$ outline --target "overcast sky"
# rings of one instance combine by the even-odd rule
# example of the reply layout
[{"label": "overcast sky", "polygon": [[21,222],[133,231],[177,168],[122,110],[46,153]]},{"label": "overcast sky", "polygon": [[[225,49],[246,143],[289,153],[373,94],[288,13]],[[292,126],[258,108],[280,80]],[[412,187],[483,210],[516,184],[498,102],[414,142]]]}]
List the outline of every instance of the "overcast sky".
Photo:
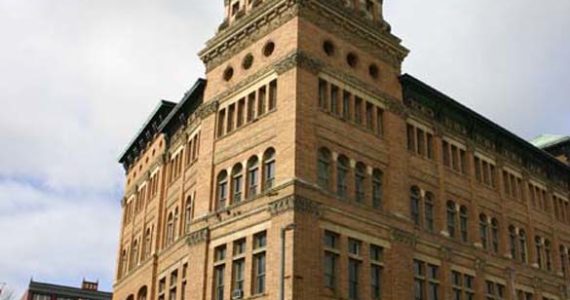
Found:
[{"label": "overcast sky", "polygon": [[[204,71],[196,54],[213,34],[222,18],[223,0],[0,0],[0,139],[0,282],[6,282],[20,293],[33,275],[36,280],[66,284],[79,285],[83,277],[101,282],[104,289],[111,290],[119,230],[123,172],[116,160],[124,147],[160,99],[179,101],[184,93]],[[412,52],[404,65],[404,70],[527,139],[543,133],[570,134],[570,0],[491,0],[469,1],[447,0],[386,0],[386,16],[394,31]]]}]

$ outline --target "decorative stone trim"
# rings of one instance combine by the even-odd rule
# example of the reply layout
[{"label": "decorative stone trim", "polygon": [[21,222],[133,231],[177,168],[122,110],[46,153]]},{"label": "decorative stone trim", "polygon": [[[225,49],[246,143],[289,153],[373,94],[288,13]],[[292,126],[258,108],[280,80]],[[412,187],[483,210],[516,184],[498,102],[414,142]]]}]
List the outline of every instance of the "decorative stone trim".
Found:
[{"label": "decorative stone trim", "polygon": [[393,228],[391,231],[391,240],[394,242],[405,244],[410,246],[415,247],[417,243],[417,236],[411,233],[397,228]]},{"label": "decorative stone trim", "polygon": [[188,246],[194,246],[204,242],[207,242],[209,238],[209,230],[208,228],[205,228],[189,233],[186,242]]},{"label": "decorative stone trim", "polygon": [[280,75],[294,68],[295,67],[299,67],[307,70],[316,75],[320,72],[324,65],[323,63],[313,58],[306,54],[301,51],[295,51],[287,56],[286,58],[279,62],[275,64],[275,68],[276,72]]},{"label": "decorative stone trim", "polygon": [[319,218],[322,214],[321,204],[305,198],[297,196],[289,196],[270,203],[268,209],[272,216],[275,216],[291,210],[297,212],[306,213],[312,215]]},{"label": "decorative stone trim", "polygon": [[477,271],[483,272],[485,270],[487,263],[484,259],[478,258],[477,258],[474,263],[474,269]]},{"label": "decorative stone trim", "polygon": [[219,106],[219,102],[215,100],[211,101],[209,101],[203,104],[198,108],[197,112],[197,116],[201,119],[203,119],[216,112],[217,112]]}]

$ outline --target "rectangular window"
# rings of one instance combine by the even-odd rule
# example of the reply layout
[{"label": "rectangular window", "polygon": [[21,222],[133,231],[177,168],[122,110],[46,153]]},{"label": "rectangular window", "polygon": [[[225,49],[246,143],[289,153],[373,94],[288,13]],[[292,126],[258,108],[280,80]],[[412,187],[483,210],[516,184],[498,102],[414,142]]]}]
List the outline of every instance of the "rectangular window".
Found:
[{"label": "rectangular window", "polygon": [[223,136],[225,132],[224,129],[224,121],[225,123],[226,114],[225,109],[223,110],[221,110],[218,115],[218,129],[217,136],[219,137]]},{"label": "rectangular window", "polygon": [[274,80],[270,82],[269,89],[269,99],[268,110],[271,111],[275,109],[276,109],[277,101],[277,80]]},{"label": "rectangular window", "polygon": [[415,152],[416,151],[415,140],[415,127],[410,124],[408,124],[407,127],[407,138],[408,150],[411,151]]},{"label": "rectangular window", "polygon": [[475,300],[474,285],[474,277],[469,275],[465,275],[459,272],[453,271],[451,276],[452,284],[452,300]]},{"label": "rectangular window", "polygon": [[258,116],[263,116],[261,115],[265,114],[267,97],[267,91],[265,86],[264,86],[260,88],[258,92]]},{"label": "rectangular window", "polygon": [[224,245],[217,247],[214,252],[214,261],[216,262],[220,262],[225,260],[226,256],[226,246]]},{"label": "rectangular window", "polygon": [[376,127],[376,134],[380,136],[383,136],[384,132],[384,112],[382,109],[378,108],[377,108]]},{"label": "rectangular window", "polygon": [[374,106],[370,103],[367,102],[366,105],[366,125],[367,129],[372,130],[374,130]]},{"label": "rectangular window", "polygon": [[227,124],[227,131],[228,133],[232,132],[234,128],[235,112],[235,104],[233,104],[229,106]]},{"label": "rectangular window", "polygon": [[348,242],[348,253],[355,256],[360,256],[362,242],[359,241],[354,239],[349,239]]},{"label": "rectangular window", "polygon": [[336,289],[337,271],[337,264],[338,256],[336,253],[328,252],[330,251],[325,251],[324,258],[324,273],[325,287],[330,288],[328,289],[334,290]]},{"label": "rectangular window", "polygon": [[505,286],[501,284],[490,281],[486,281],[486,299],[489,300],[500,300],[504,299],[505,293]]},{"label": "rectangular window", "polygon": [[255,92],[250,94],[249,94],[248,98],[247,109],[247,122],[250,122],[254,120],[255,118],[255,108],[256,96]]},{"label": "rectangular window", "polygon": [[338,115],[340,114],[339,99],[339,89],[337,86],[333,85],[331,85],[331,102],[330,106],[331,108],[331,112]]},{"label": "rectangular window", "polygon": [[427,151],[426,155],[428,159],[432,159],[434,158],[433,139],[433,135],[430,133],[426,133],[426,147]]},{"label": "rectangular window", "polygon": [[362,124],[363,118],[362,114],[363,112],[363,100],[359,97],[355,96],[355,122],[358,124]]},{"label": "rectangular window", "polygon": [[444,166],[451,167],[450,150],[450,144],[446,141],[444,140],[442,143],[443,161]]},{"label": "rectangular window", "polygon": [[233,243],[233,255],[235,256],[239,256],[245,254],[246,246],[246,241],[245,239],[241,239],[236,241]]},{"label": "rectangular window", "polygon": [[244,291],[244,277],[245,263],[245,259],[239,259],[233,261],[232,270],[232,292],[239,291]]},{"label": "rectangular window", "polygon": [[349,259],[348,271],[349,299],[352,300],[358,300],[359,298],[359,286],[360,266],[361,262],[357,260],[353,259]]},{"label": "rectangular window", "polygon": [[427,155],[426,154],[426,148],[425,133],[422,129],[416,128],[416,134],[417,148],[416,152],[421,156]]},{"label": "rectangular window", "polygon": [[214,298],[216,300],[224,300],[224,281],[225,265],[222,264],[215,267],[214,272],[214,292],[213,290]]},{"label": "rectangular window", "polygon": [[343,118],[350,121],[351,117],[350,104],[352,96],[350,92],[344,91],[343,94],[343,109],[342,107]]},{"label": "rectangular window", "polygon": [[265,285],[266,256],[265,252],[254,254],[253,259],[253,288],[252,295],[263,294],[265,291]]},{"label": "rectangular window", "polygon": [[241,98],[238,103],[237,118],[237,128],[243,126],[244,122],[245,104],[245,98]]},{"label": "rectangular window", "polygon": [[324,240],[324,244],[326,248],[334,249],[338,249],[339,245],[339,238],[340,238],[338,234],[329,231],[325,231]]},{"label": "rectangular window", "polygon": [[328,84],[325,80],[319,79],[319,107],[323,109],[327,109],[328,95]]}]

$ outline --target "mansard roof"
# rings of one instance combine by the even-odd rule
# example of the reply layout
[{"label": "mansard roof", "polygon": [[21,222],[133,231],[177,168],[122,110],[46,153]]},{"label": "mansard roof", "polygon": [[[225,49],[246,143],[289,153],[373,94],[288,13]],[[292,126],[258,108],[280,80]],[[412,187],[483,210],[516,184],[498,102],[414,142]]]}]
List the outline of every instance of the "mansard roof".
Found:
[{"label": "mansard roof", "polygon": [[119,163],[122,163],[125,167],[126,170],[141,152],[143,152],[149,142],[151,142],[159,131],[160,126],[172,110],[176,105],[176,103],[164,100],[161,100],[139,130],[135,136],[124,150],[119,159]]},{"label": "mansard roof", "polygon": [[187,92],[179,103],[161,100],[145,122],[120,156],[119,161],[124,167],[126,171],[137,158],[146,148],[149,143],[155,138],[157,134],[166,133],[168,137],[175,132],[186,120],[188,116],[192,114],[200,105],[203,101],[203,94],[206,84],[206,80],[202,79],[198,79],[194,84],[191,89]]},{"label": "mansard roof", "polygon": [[161,132],[167,134],[167,136],[171,136],[177,129],[185,123],[190,115],[194,113],[203,102],[203,96],[207,81],[204,79],[198,79],[189,91],[187,91],[182,99],[168,115],[159,128]]},{"label": "mansard roof", "polygon": [[556,177],[566,182],[570,182],[570,167],[561,162],[546,152],[467,107],[409,74],[404,74],[401,79],[405,104],[409,106],[419,105],[427,110],[427,114],[445,127],[454,127],[453,129],[475,141],[484,139],[490,142],[495,151],[503,154],[507,152],[512,153],[519,157],[524,166],[531,169],[535,167],[544,168],[549,178]]}]

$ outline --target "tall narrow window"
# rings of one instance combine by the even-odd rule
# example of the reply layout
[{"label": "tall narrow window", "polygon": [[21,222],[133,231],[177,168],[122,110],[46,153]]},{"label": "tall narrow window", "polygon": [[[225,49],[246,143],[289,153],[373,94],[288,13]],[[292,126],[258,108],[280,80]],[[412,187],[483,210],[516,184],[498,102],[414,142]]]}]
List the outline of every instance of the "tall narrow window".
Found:
[{"label": "tall narrow window", "polygon": [[258,108],[257,113],[258,111],[258,116],[263,116],[261,115],[265,114],[266,109],[267,95],[267,91],[265,86],[264,86],[260,88],[258,92],[258,98],[257,105],[258,103]]},{"label": "tall narrow window", "polygon": [[254,120],[255,118],[255,113],[256,97],[256,93],[254,92],[248,95],[247,110],[247,122],[250,122]]},{"label": "tall narrow window", "polygon": [[370,272],[371,271],[370,277],[371,291],[371,300],[380,300],[382,296],[382,284],[383,262],[383,248],[375,245],[370,245],[370,252],[369,250],[371,266]]},{"label": "tall narrow window", "polygon": [[226,118],[226,114],[225,110],[226,109],[222,110],[218,113],[218,127],[217,136],[219,137],[223,136],[225,132],[224,123]]},{"label": "tall narrow window", "polygon": [[548,271],[552,271],[552,247],[551,243],[547,238],[544,243],[545,252],[545,256],[546,270]]},{"label": "tall narrow window", "polygon": [[318,182],[319,186],[325,189],[330,189],[331,155],[330,151],[325,148],[320,148],[318,154],[318,165],[317,170],[318,174]]},{"label": "tall narrow window", "polygon": [[229,133],[233,131],[235,122],[234,124],[236,110],[235,108],[235,104],[231,104],[229,107],[228,111],[227,124],[227,132]]},{"label": "tall narrow window", "polygon": [[258,191],[259,173],[259,162],[257,157],[255,156],[254,156],[249,159],[248,164],[248,179],[247,177],[248,185],[248,197],[251,198],[256,196]]},{"label": "tall narrow window", "polygon": [[167,220],[166,233],[165,245],[167,246],[171,244],[173,242],[174,238],[174,217],[172,213],[171,212],[168,216]]},{"label": "tall narrow window", "polygon": [[479,223],[480,239],[483,249],[488,249],[488,229],[487,216],[483,214],[481,214],[479,219]]},{"label": "tall narrow window", "polygon": [[356,96],[355,99],[355,109],[354,107],[355,113],[355,122],[358,124],[362,124],[363,118],[362,113],[363,115],[363,102],[362,98]]},{"label": "tall narrow window", "polygon": [[253,260],[253,290],[252,295],[264,294],[265,290],[266,258],[265,252],[259,252],[254,255]]},{"label": "tall narrow window", "polygon": [[365,197],[365,191],[366,171],[366,166],[362,163],[357,163],[355,173],[355,200],[360,203],[364,201]]},{"label": "tall narrow window", "polygon": [[439,267],[431,264],[427,264],[421,261],[415,260],[414,263],[414,300],[439,300]]},{"label": "tall narrow window", "polygon": [[456,234],[456,221],[457,213],[455,203],[451,201],[447,201],[447,229],[448,233],[451,238],[455,238]]},{"label": "tall narrow window", "polygon": [[228,190],[227,172],[225,170],[221,172],[220,172],[217,178],[217,209],[221,209],[225,208],[227,204]]},{"label": "tall narrow window", "polygon": [[528,261],[527,258],[528,249],[527,242],[527,238],[526,233],[525,231],[521,229],[519,232],[520,253],[520,258],[521,262],[525,263]]},{"label": "tall narrow window", "polygon": [[237,108],[237,125],[236,123],[237,128],[239,128],[244,125],[245,119],[245,98],[243,98],[239,100]]},{"label": "tall narrow window", "polygon": [[143,251],[143,259],[145,259],[149,258],[151,254],[152,244],[152,240],[151,229],[149,228],[148,227],[145,233]]},{"label": "tall narrow window", "polygon": [[468,212],[466,207],[461,205],[460,210],[460,221],[461,241],[463,242],[468,242]]},{"label": "tall narrow window", "polygon": [[338,115],[340,114],[339,97],[340,97],[339,93],[339,89],[337,86],[333,85],[331,85],[331,102],[330,106],[331,108],[331,112]]},{"label": "tall narrow window", "polygon": [[348,272],[348,277],[349,297],[347,297],[351,300],[358,300],[359,298],[359,281],[360,265],[360,261],[355,259],[349,259]]},{"label": "tall narrow window", "polygon": [[185,207],[184,214],[184,229],[185,233],[189,233],[192,220],[192,205],[193,205],[191,196],[188,196]]},{"label": "tall narrow window", "polygon": [[344,119],[349,120],[351,119],[351,115],[350,104],[352,96],[350,92],[346,91],[344,91],[343,94],[343,105],[342,109],[343,117]]},{"label": "tall narrow window", "polygon": [[273,148],[269,148],[264,154],[263,169],[263,175],[264,179],[263,186],[264,190],[267,190],[273,188],[275,183],[275,172],[276,168],[275,155],[275,151]]},{"label": "tall narrow window", "polygon": [[419,188],[414,186],[411,190],[410,204],[411,214],[411,218],[415,225],[419,226],[421,224],[420,215],[420,205],[421,197],[420,190]]},{"label": "tall narrow window", "polygon": [[374,208],[381,208],[382,206],[383,191],[382,184],[383,175],[381,171],[379,169],[375,169],[373,172],[372,177],[372,203]]},{"label": "tall narrow window", "polygon": [[225,266],[226,265],[223,264],[216,266],[214,270],[214,299],[217,300],[224,300],[224,280]]},{"label": "tall narrow window", "polygon": [[244,281],[245,275],[244,277],[245,265],[245,259],[241,258],[243,259],[238,259],[233,261],[232,270],[232,292],[236,292],[239,291],[243,292],[244,290]]},{"label": "tall narrow window", "polygon": [[327,109],[328,95],[328,84],[325,80],[319,79],[319,107],[323,109]]},{"label": "tall narrow window", "polygon": [[335,291],[337,287],[338,259],[338,241],[339,237],[336,233],[325,231],[324,238],[324,245],[325,249],[324,258],[324,281],[325,287]]},{"label": "tall narrow window", "polygon": [[510,227],[509,225],[509,245],[511,257],[513,259],[518,259],[517,242],[518,239],[515,227],[511,225]]},{"label": "tall narrow window", "polygon": [[135,268],[138,264],[138,259],[139,247],[138,240],[135,240],[131,248],[131,264],[130,269],[131,269]]},{"label": "tall narrow window", "polygon": [[232,184],[231,188],[232,198],[232,203],[239,203],[242,201],[243,197],[243,170],[242,165],[238,163],[232,169]]},{"label": "tall narrow window", "polygon": [[367,129],[372,130],[374,130],[374,106],[370,103],[367,102],[366,105],[366,125]]},{"label": "tall narrow window", "polygon": [[435,229],[434,220],[435,211],[434,206],[434,196],[432,193],[428,192],[425,197],[425,203],[424,207],[425,213],[425,228],[429,231],[433,233]]},{"label": "tall narrow window", "polygon": [[414,153],[416,148],[415,135],[415,128],[413,125],[409,124],[407,124],[407,142],[408,150],[410,151],[414,151]]},{"label": "tall narrow window", "polygon": [[384,112],[381,108],[377,108],[377,110],[376,115],[377,113],[376,120],[376,134],[380,136],[383,136],[384,132]]},{"label": "tall narrow window", "polygon": [[269,111],[271,111],[275,109],[277,104],[277,80],[274,80],[270,82],[269,89],[269,100],[268,107]]},{"label": "tall narrow window", "polygon": [[342,198],[346,198],[347,196],[347,180],[349,168],[349,162],[347,157],[341,155],[338,159],[337,164],[337,195]]},{"label": "tall narrow window", "polygon": [[493,218],[491,221],[491,235],[492,251],[496,254],[500,253],[499,252],[499,223],[497,219]]}]

